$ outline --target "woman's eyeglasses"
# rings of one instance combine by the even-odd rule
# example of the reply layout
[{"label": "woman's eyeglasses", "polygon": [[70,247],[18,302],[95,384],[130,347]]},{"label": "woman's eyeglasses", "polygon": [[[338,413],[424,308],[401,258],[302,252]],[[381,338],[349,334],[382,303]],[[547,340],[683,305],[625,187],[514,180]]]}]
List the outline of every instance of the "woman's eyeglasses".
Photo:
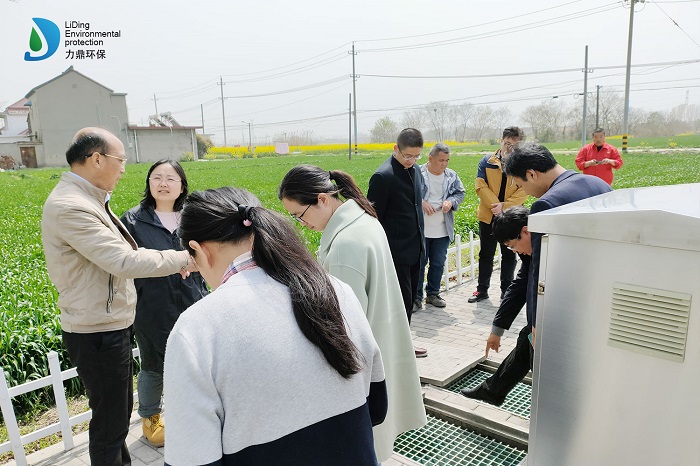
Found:
[{"label": "woman's eyeglasses", "polygon": [[306,223],[302,218],[311,206],[311,204],[309,204],[303,212],[298,216],[294,214],[290,214],[291,217],[295,220],[300,223]]}]

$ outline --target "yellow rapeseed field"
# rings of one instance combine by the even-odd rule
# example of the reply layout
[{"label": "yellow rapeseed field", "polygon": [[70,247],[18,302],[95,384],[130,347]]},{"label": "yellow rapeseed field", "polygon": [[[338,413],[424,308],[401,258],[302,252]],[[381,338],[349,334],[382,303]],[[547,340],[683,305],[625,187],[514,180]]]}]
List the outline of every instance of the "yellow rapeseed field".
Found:
[{"label": "yellow rapeseed field", "polygon": [[[266,145],[264,146],[256,146],[252,154],[249,152],[247,147],[211,147],[205,156],[205,159],[240,159],[244,157],[255,157],[259,154],[272,155],[275,153],[275,145]],[[348,150],[348,144],[341,144],[298,145],[289,147],[290,153],[303,154],[326,153],[333,153],[344,152]],[[358,151],[367,152],[389,152],[393,150],[394,143],[365,143],[363,144],[358,144]],[[476,141],[459,142],[455,141],[444,141],[449,146],[461,146],[478,145]],[[434,142],[426,141],[424,146],[427,150],[434,145]],[[354,144],[352,148],[354,151]]]}]

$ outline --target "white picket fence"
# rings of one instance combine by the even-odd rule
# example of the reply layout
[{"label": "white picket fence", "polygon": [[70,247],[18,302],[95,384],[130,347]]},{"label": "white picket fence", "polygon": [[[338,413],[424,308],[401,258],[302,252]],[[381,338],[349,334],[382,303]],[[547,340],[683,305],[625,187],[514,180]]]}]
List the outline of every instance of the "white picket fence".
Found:
[{"label": "white picket fence", "polygon": [[[476,279],[476,274],[478,262],[475,253],[475,247],[480,245],[479,239],[474,240],[474,235],[472,231],[469,232],[469,242],[462,243],[460,234],[455,235],[455,240],[453,245],[448,248],[443,278],[445,290],[447,293],[451,287],[462,284],[466,276],[468,280]],[[462,252],[467,248],[469,255],[469,259],[467,267],[463,267]],[[499,268],[501,263],[500,245],[497,245],[496,258]],[[453,262],[456,266],[451,269]],[[457,278],[451,282],[451,278]],[[454,262],[450,259],[454,257]]]},{"label": "white picket fence", "polygon": [[[64,381],[78,376],[76,367],[61,372],[58,353],[51,351],[47,355],[50,375],[42,378],[13,387],[8,387],[4,371],[0,366],[0,407],[10,441],[0,444],[0,455],[12,450],[17,466],[27,466],[27,460],[24,450],[24,445],[61,431],[65,451],[74,448],[72,427],[76,425],[91,419],[92,411],[90,410],[71,417],[68,410],[64,387]],[[21,435],[12,403],[12,398],[52,385],[59,421],[36,431]],[[133,351],[133,357],[139,357],[139,351],[137,347]]]},{"label": "white picket fence", "polygon": [[[0,445],[0,455],[12,450],[17,466],[27,466],[27,461],[24,449],[24,445],[61,431],[65,451],[74,448],[72,432],[72,427],[91,418],[92,412],[87,411],[71,417],[68,411],[63,382],[78,376],[76,367],[61,372],[58,353],[51,351],[47,354],[50,375],[42,378],[13,387],[8,387],[4,372],[0,366],[0,407],[10,440]],[[56,402],[59,421],[55,423],[35,431],[22,435],[19,429],[12,402],[13,398],[48,386],[52,386]],[[476,276],[477,266],[475,255],[475,247],[479,245],[479,240],[470,232],[468,242],[462,243],[460,235],[455,235],[455,242],[448,250],[443,279],[446,293],[453,286],[462,284],[465,278],[472,279]],[[463,267],[462,253],[466,248],[469,253],[469,262]],[[133,351],[134,357],[139,357],[139,351],[137,347]],[[497,251],[497,258],[499,266],[501,260],[500,251]]]}]

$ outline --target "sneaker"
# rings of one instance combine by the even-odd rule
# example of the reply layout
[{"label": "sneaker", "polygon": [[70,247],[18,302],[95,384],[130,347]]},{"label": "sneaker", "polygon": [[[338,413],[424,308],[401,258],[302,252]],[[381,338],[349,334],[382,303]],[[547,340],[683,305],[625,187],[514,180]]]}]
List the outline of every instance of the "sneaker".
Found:
[{"label": "sneaker", "polygon": [[415,357],[418,358],[422,358],[427,357],[427,349],[419,347],[416,347],[414,346]]},{"label": "sneaker", "polygon": [[441,308],[446,307],[446,301],[439,295],[428,295],[426,298],[426,304],[429,304],[433,306]]},{"label": "sneaker", "polygon": [[489,297],[488,293],[477,290],[473,294],[468,300],[468,303],[473,303],[481,301],[489,298]]},{"label": "sneaker", "polygon": [[142,418],[142,426],[143,434],[152,446],[157,448],[164,446],[164,423],[159,413],[146,418]]},{"label": "sneaker", "polygon": [[423,306],[422,299],[420,299],[416,298],[413,302],[413,312],[415,312],[423,309]]}]

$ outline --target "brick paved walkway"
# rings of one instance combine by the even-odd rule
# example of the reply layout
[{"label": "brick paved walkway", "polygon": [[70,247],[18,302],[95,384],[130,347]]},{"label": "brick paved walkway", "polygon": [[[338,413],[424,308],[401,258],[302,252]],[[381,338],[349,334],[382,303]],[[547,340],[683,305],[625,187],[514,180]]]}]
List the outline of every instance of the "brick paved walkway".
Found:
[{"label": "brick paved walkway", "polygon": [[[474,304],[466,303],[475,288],[475,283],[470,281],[441,294],[447,302],[447,307],[441,309],[428,305],[413,315],[411,327],[416,345],[425,343],[480,351],[485,350],[485,342],[491,328],[491,323],[500,302],[497,283],[499,271],[495,270],[493,278],[492,290],[497,290],[490,299]],[[37,466],[89,466],[89,459],[87,446],[88,434],[84,433],[75,437],[75,448],[67,452],[63,451],[63,445],[59,443],[28,456],[29,464]],[[153,449],[141,435],[141,419],[134,413],[127,442],[132,458],[132,466],[160,466],[164,465],[163,448]],[[500,353],[489,353],[489,359],[500,363],[515,345],[519,331],[525,324],[524,312],[521,312],[510,330],[503,335]],[[382,466],[414,466],[418,463],[396,454]],[[430,356],[423,361],[430,362]],[[8,465],[15,466],[13,461]]]}]

